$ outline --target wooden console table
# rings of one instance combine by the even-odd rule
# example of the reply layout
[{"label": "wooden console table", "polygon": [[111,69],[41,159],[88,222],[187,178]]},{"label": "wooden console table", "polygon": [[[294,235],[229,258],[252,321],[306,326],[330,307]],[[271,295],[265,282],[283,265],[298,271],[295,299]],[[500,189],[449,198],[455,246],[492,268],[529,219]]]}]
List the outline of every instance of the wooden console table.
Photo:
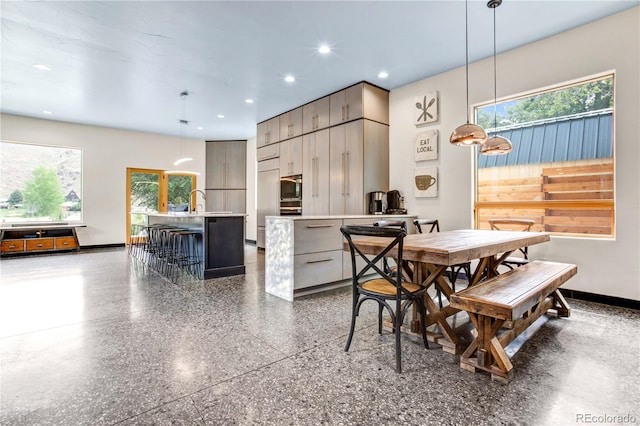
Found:
[{"label": "wooden console table", "polygon": [[25,224],[25,225],[6,227],[0,228],[0,255],[20,254],[69,250],[79,250],[80,246],[78,240],[76,232],[76,228],[81,227],[86,227],[86,225],[52,224]]}]

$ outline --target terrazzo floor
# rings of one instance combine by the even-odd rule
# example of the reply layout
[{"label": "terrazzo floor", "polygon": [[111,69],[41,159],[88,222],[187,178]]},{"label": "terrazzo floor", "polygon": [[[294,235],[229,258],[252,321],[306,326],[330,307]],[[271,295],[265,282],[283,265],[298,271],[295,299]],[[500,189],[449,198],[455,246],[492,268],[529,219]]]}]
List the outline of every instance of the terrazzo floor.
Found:
[{"label": "terrazzo floor", "polygon": [[403,339],[403,374],[395,373],[393,334],[378,335],[375,305],[364,305],[350,352],[343,351],[350,320],[350,290],[345,288],[302,298],[290,303],[264,293],[264,256],[253,247],[246,246],[247,274],[237,277],[198,281],[185,278],[173,285],[128,256],[125,249],[84,250],[78,253],[0,259],[0,425],[156,425],[175,424],[200,425],[268,424],[281,425],[333,424],[386,425],[564,425],[592,423],[640,423],[640,380],[638,357],[640,346],[640,311],[573,300],[571,318],[541,320],[513,357],[516,378],[507,386],[491,381],[488,375],[460,370],[457,357],[436,348],[427,350],[411,339]]}]

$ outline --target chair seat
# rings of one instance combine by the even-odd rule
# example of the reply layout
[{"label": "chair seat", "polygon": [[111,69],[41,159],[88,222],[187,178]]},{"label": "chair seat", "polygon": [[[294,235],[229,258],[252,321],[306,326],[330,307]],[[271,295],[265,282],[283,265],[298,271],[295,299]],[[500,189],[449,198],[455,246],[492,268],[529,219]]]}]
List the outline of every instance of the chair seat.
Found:
[{"label": "chair seat", "polygon": [[521,257],[508,257],[501,263],[506,263],[522,265],[529,263],[529,260]]},{"label": "chair seat", "polygon": [[[368,292],[380,294],[384,295],[395,296],[397,292],[396,287],[387,280],[381,278],[379,279],[374,279],[366,282],[360,287],[364,290]],[[402,285],[408,292],[414,293],[423,290],[421,286],[413,283],[403,282]]]}]

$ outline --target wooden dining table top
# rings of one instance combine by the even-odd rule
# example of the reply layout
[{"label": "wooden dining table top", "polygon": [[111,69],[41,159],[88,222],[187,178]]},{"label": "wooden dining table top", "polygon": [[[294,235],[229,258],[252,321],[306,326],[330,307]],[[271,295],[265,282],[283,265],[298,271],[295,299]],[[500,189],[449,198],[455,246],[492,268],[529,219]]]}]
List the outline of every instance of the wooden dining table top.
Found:
[{"label": "wooden dining table top", "polygon": [[[515,250],[521,247],[533,245],[551,240],[549,232],[499,231],[495,230],[476,230],[466,229],[431,233],[415,234],[409,234],[404,238],[403,247],[403,260],[450,266]],[[375,255],[385,248],[389,242],[389,238],[379,237],[359,237],[353,241],[363,253]],[[395,249],[390,251],[388,256],[393,257]],[[348,250],[348,243],[345,243],[345,250]]]}]

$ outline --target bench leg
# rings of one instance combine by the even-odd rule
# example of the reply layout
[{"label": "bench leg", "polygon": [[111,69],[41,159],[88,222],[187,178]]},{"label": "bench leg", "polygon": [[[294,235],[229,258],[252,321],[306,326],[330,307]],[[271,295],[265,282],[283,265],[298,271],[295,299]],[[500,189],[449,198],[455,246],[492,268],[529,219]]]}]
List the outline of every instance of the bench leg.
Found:
[{"label": "bench leg", "polygon": [[566,300],[560,292],[559,290],[555,290],[552,294],[553,302],[553,309],[557,311],[559,316],[564,317],[570,317],[570,308]]},{"label": "bench leg", "polygon": [[461,368],[470,371],[484,370],[490,373],[493,379],[506,383],[510,381],[513,376],[513,366],[498,339],[496,335],[504,323],[504,320],[500,320],[490,317],[472,313],[468,313],[477,331],[477,336],[471,344],[461,356],[460,361]]}]

